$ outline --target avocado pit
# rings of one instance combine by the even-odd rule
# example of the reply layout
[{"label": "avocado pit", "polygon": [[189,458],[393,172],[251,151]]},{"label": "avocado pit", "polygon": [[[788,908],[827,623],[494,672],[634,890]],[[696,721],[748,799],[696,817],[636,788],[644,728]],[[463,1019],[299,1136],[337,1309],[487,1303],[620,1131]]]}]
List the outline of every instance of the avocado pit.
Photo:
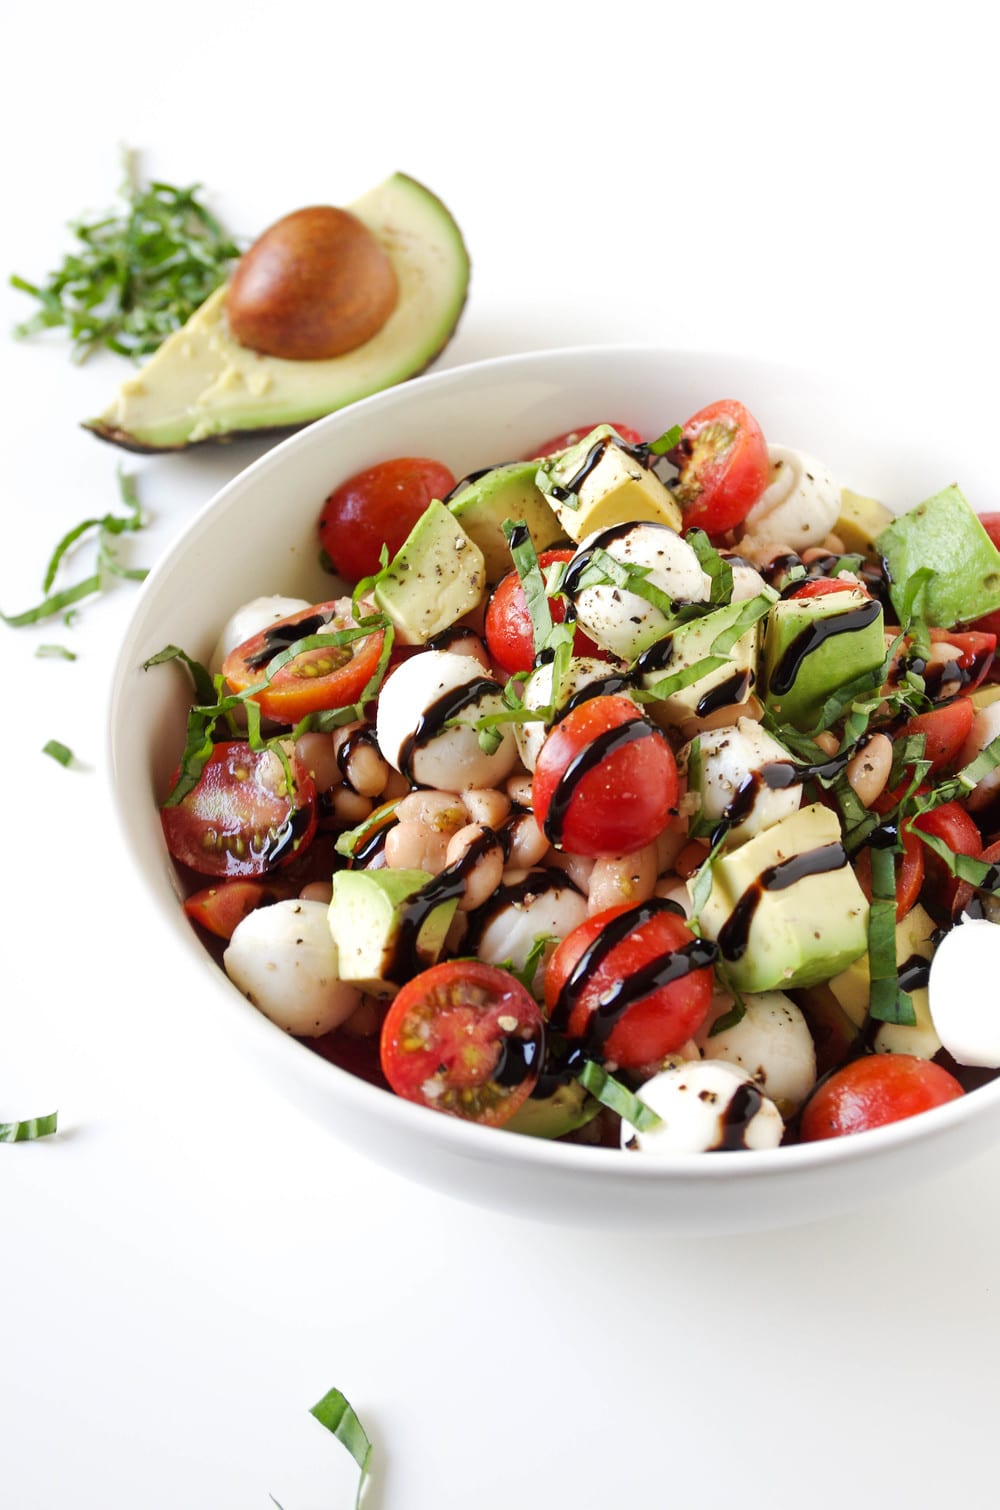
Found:
[{"label": "avocado pit", "polygon": [[226,303],[230,331],[239,344],[266,355],[294,361],[318,361],[345,354],[365,344],[383,327],[396,305],[399,293],[396,272],[386,250],[368,227],[349,211],[329,206],[311,206],[289,214],[270,226],[241,258],[229,286]]}]

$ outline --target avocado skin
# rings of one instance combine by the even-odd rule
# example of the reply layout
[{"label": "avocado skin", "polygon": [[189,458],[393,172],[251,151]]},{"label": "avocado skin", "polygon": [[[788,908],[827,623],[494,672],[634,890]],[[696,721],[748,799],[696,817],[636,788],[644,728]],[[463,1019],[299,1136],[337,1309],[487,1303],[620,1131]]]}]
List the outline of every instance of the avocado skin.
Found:
[{"label": "avocado skin", "polygon": [[903,616],[908,581],[919,568],[933,566],[934,573],[917,599],[917,611],[931,624],[945,629],[973,621],[1000,608],[1000,556],[975,512],[954,483],[894,520],[878,537],[875,545],[885,562],[890,582],[890,597],[898,615]]},{"label": "avocado skin", "polygon": [[468,252],[458,226],[440,199],[411,176],[398,172],[349,207],[384,243],[393,261],[400,284],[400,302],[381,331],[357,350],[324,361],[296,362],[269,357],[239,345],[229,333],[224,307],[228,283],[216,291],[121,388],[105,412],[82,425],[101,440],[141,454],[184,450],[208,443],[227,443],[238,436],[283,435],[362,398],[416,376],[428,368],[452,338],[467,299],[470,268]]}]

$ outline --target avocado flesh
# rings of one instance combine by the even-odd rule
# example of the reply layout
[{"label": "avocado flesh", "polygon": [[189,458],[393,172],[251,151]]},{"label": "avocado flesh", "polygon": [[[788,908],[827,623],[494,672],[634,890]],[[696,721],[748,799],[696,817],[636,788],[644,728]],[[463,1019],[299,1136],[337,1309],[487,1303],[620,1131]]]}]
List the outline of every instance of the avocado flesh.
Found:
[{"label": "avocado flesh", "polygon": [[712,863],[712,889],[698,919],[702,936],[718,941],[727,974],[738,990],[752,992],[810,986],[837,975],[866,951],[869,905],[842,848],[840,824],[836,815],[818,802],[784,818],[734,850],[719,855]]},{"label": "avocado flesh", "polygon": [[565,534],[577,544],[597,531],[635,522],[661,523],[679,532],[682,527],[681,510],[656,473],[639,462],[610,425],[601,424],[574,445],[539,464],[535,480],[554,511]]},{"label": "avocado flesh", "polygon": [[263,355],[239,344],[229,332],[225,303],[229,284],[223,284],[135,375],[126,380],[105,412],[84,425],[96,435],[131,450],[146,452],[182,449],[201,442],[224,440],[238,433],[280,430],[299,426],[418,374],[432,362],[452,336],[465,302],[470,262],[459,229],[445,206],[419,182],[398,172],[348,207],[387,248],[397,275],[400,298],[384,326],[367,343],[338,357],[319,361],[291,361]]},{"label": "avocado flesh", "polygon": [[537,462],[507,463],[492,469],[466,485],[449,500],[448,506],[484,555],[487,582],[493,585],[512,569],[512,559],[503,529],[503,521],[524,522],[537,553],[565,538],[562,526],[535,482]]},{"label": "avocado flesh", "polygon": [[362,871],[340,871],[333,874],[333,893],[329,911],[330,928],[337,948],[341,979],[352,982],[361,990],[380,997],[391,996],[412,975],[437,963],[457,906],[457,896],[439,901],[425,891],[433,880],[429,872],[399,868]]},{"label": "avocado flesh", "polygon": [[484,555],[443,502],[431,500],[374,590],[375,605],[391,619],[401,644],[422,645],[457,622],[481,602],[484,584]]},{"label": "avocado flesh", "polygon": [[504,1130],[530,1136],[548,1139],[560,1138],[589,1123],[600,1110],[600,1102],[589,1096],[578,1082],[558,1086],[549,1096],[540,1098],[529,1097],[512,1117],[504,1125]]},{"label": "avocado flesh", "polygon": [[807,733],[816,726],[828,698],[854,679],[879,670],[886,656],[882,609],[859,588],[811,598],[787,598],[772,605],[764,635],[763,672],[766,705],[777,719]]},{"label": "avocado flesh", "polygon": [[[930,1015],[928,986],[923,985],[909,991],[916,1020],[914,1024],[885,1023],[879,1028],[874,1044],[875,1051],[881,1053],[905,1053],[930,1060],[940,1051],[941,1045]],[[870,995],[870,974],[868,957],[866,953],[828,982],[829,989],[848,1018],[860,1029],[866,1021]],[[936,926],[924,908],[916,903],[896,925],[896,964],[901,967],[919,958],[929,962],[934,952],[933,936]]]},{"label": "avocado flesh", "polygon": [[841,492],[841,510],[833,530],[842,540],[846,552],[870,555],[875,549],[875,542],[878,536],[894,520],[891,511],[878,501],[842,487]]},{"label": "avocado flesh", "polygon": [[915,608],[930,625],[945,628],[972,621],[1000,608],[1000,556],[974,511],[957,486],[952,485],[900,516],[879,534],[876,544],[886,563],[890,581],[890,597],[900,619],[904,617],[909,579],[922,567],[932,566],[934,572],[917,598]]}]

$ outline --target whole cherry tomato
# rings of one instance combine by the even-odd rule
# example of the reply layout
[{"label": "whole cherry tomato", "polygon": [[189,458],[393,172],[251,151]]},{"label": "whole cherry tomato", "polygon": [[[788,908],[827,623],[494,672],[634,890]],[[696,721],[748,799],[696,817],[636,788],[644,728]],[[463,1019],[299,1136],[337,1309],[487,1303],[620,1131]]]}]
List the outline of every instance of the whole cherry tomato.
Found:
[{"label": "whole cherry tomato", "polygon": [[576,707],[550,730],[538,756],[533,779],[533,807],[536,821],[554,845],[571,853],[591,857],[629,854],[651,842],[665,829],[677,803],[679,781],[675,759],[665,735],[641,716],[634,702],[622,696],[598,696]]},{"label": "whole cherry tomato", "polygon": [[673,494],[683,513],[685,528],[697,527],[716,537],[742,522],[768,486],[771,471],[765,439],[756,420],[742,404],[734,400],[722,400],[703,408],[686,422],[680,442],[667,456],[681,472]]},{"label": "whole cherry tomato", "polygon": [[816,1090],[803,1111],[799,1133],[803,1141],[812,1141],[854,1134],[904,1119],[962,1096],[962,1087],[952,1075],[931,1061],[910,1055],[893,1053],[869,1055],[855,1060],[834,1073]]},{"label": "whole cherry tomato", "polygon": [[[495,665],[510,675],[531,670],[535,659],[532,624],[520,578],[515,569],[503,576],[490,597],[485,614],[485,634],[490,656]],[[572,651],[575,656],[592,656],[604,659],[605,655],[582,630],[577,630]],[[570,561],[575,553],[570,549],[543,551],[538,558],[543,575],[552,564]],[[553,623],[562,623],[565,617],[566,600],[560,596],[547,599]]]},{"label": "whole cherry tomato", "polygon": [[455,485],[455,476],[445,465],[432,459],[405,457],[384,461],[348,479],[329,495],[323,506],[318,525],[320,542],[335,570],[352,584],[379,571],[381,547],[386,546],[390,559],[397,553],[426,507],[434,499],[442,499]]},{"label": "whole cherry tomato", "polygon": [[634,1068],[676,1051],[703,1025],[712,1000],[715,945],[697,938],[667,903],[655,898],[638,906],[620,906],[595,914],[572,930],[553,953],[545,972],[545,1001],[551,1025],[571,1040],[582,1043],[587,1056]]}]

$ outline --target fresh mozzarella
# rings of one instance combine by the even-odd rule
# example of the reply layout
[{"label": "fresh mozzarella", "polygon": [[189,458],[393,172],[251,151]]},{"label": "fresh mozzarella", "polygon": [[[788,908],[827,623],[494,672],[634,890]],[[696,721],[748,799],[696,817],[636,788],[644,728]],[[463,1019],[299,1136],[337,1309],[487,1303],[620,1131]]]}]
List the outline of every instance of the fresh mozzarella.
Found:
[{"label": "fresh mozzarella", "polygon": [[217,674],[227,656],[239,646],[280,620],[303,611],[312,606],[307,600],[276,595],[258,597],[243,605],[233,613],[224,625],[210,660],[209,669],[212,675]]},{"label": "fresh mozzarella", "polygon": [[517,747],[510,726],[501,726],[499,745],[491,754],[482,749],[475,723],[482,716],[504,710],[501,685],[486,674],[475,658],[445,650],[425,649],[400,664],[385,683],[379,697],[376,727],[377,743],[388,763],[418,784],[456,793],[469,788],[493,788],[505,779],[517,762]]},{"label": "fresh mozzarella", "polygon": [[763,494],[747,515],[744,525],[744,537],[757,542],[772,541],[797,550],[820,545],[837,521],[841,505],[841,490],[825,465],[804,453],[780,445],[769,445],[768,452],[771,468],[771,481]]},{"label": "fresh mozzarella", "polygon": [[745,1010],[743,1016],[731,1026],[712,1033],[717,1021],[734,1010],[734,999],[721,990],[714,997],[705,1023],[695,1036],[700,1051],[708,1057],[725,1061],[745,1070],[787,1116],[805,1101],[816,1081],[816,1059],[814,1043],[804,1016],[796,1004],[782,991],[745,994],[741,999]]},{"label": "fresh mozzarella", "polygon": [[639,1099],[662,1119],[658,1125],[641,1132],[623,1119],[621,1130],[622,1147],[654,1155],[778,1147],[785,1127],[777,1106],[762,1092],[748,1073],[723,1060],[693,1061],[662,1070],[639,1088]]},{"label": "fresh mozzarella", "polygon": [[947,933],[938,945],[931,963],[929,981],[929,1008],[934,1027],[943,1046],[959,1064],[1000,1069],[1000,1012],[989,984],[1000,974],[1000,926],[984,919],[967,919]]},{"label": "fresh mozzarella", "polygon": [[789,752],[752,719],[741,719],[734,725],[704,732],[699,737],[696,758],[691,759],[693,742],[680,751],[679,766],[687,772],[689,790],[696,792],[701,802],[700,814],[712,824],[723,818],[741,787],[750,793],[742,820],[730,829],[728,842],[732,845],[742,843],[800,808],[803,787],[799,782],[773,789],[760,776],[761,769],[772,763],[793,764]]},{"label": "fresh mozzarella", "polygon": [[506,872],[503,885],[475,920],[475,954],[482,961],[493,965],[511,961],[516,969],[523,968],[536,939],[541,936],[551,936],[560,940],[588,917],[587,901],[564,873],[553,870]]},{"label": "fresh mozzarella", "polygon": [[732,602],[745,601],[768,591],[768,586],[763,576],[754,564],[735,552],[721,551],[721,556],[729,563],[733,576]]},{"label": "fresh mozzarella", "polygon": [[337,952],[328,923],[328,907],[324,902],[292,899],[255,909],[238,924],[222,959],[228,976],[254,1005],[284,1030],[297,1036],[312,1037],[327,1033],[345,1021],[361,1002],[359,990],[339,978]]},{"label": "fresh mozzarella", "polygon": [[[559,703],[562,709],[585,687],[607,682],[606,690],[629,696],[622,679],[607,662],[590,657],[578,657],[571,660],[561,681]],[[515,725],[514,734],[521,760],[527,770],[534,771],[539,752],[548,732],[548,726],[542,719]],[[552,702],[552,683],[553,667],[551,663],[545,663],[534,669],[524,686],[523,701],[526,707],[536,709],[548,707]]]},{"label": "fresh mozzarella", "polygon": [[650,569],[645,580],[675,602],[704,602],[710,598],[711,583],[692,547],[667,525],[639,522],[592,533],[583,541],[566,568],[563,587],[575,605],[578,621],[597,644],[628,663],[665,632],[669,622],[661,609],[642,596],[609,582],[577,587],[575,583],[599,549],[621,563]]}]

